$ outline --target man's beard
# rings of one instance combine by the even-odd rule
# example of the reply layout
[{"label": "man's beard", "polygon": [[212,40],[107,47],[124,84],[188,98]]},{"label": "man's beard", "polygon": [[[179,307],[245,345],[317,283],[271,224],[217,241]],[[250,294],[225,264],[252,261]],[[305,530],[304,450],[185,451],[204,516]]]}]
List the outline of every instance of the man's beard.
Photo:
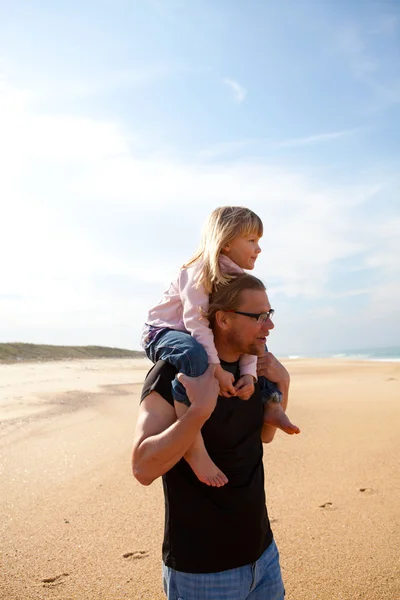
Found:
[{"label": "man's beard", "polygon": [[259,346],[256,342],[246,342],[242,337],[238,331],[231,331],[227,333],[226,340],[229,347],[236,352],[241,354],[246,354],[258,356],[263,354],[264,349]]}]

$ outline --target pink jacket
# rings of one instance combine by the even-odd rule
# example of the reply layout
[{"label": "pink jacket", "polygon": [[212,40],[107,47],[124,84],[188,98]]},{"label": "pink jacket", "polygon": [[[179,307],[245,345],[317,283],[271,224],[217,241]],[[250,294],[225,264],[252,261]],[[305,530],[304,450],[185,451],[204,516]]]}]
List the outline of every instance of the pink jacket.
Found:
[{"label": "pink jacket", "polygon": [[[209,298],[204,289],[195,286],[200,273],[201,263],[195,263],[192,267],[181,269],[177,277],[171,284],[168,290],[164,292],[161,301],[149,311],[146,323],[155,327],[167,327],[176,330],[189,332],[206,350],[210,363],[216,364],[220,362],[214,342],[213,334],[207,318],[202,315],[207,312],[209,305]],[[257,356],[242,355],[240,359],[240,375],[249,374],[256,378]],[[223,272],[231,272],[244,273],[243,269],[227,257],[221,254],[218,262]]]}]

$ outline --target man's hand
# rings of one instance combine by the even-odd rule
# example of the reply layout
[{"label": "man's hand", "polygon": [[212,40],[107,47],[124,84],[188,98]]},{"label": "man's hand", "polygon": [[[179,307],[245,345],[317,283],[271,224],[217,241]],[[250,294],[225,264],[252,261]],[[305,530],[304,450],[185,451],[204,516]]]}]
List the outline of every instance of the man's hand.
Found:
[{"label": "man's hand", "polygon": [[215,369],[215,376],[219,383],[220,390],[220,394],[225,397],[231,397],[236,396],[237,392],[233,384],[234,382],[234,375],[223,369],[221,365],[217,365]]},{"label": "man's hand", "polygon": [[208,419],[212,413],[215,407],[219,390],[219,383],[215,376],[216,365],[209,365],[204,374],[196,378],[192,378],[181,373],[176,376],[180,382],[185,388],[189,399],[191,403],[191,410],[194,411],[206,419]]},{"label": "man's hand", "polygon": [[239,398],[243,400],[247,400],[253,395],[254,391],[254,379],[251,374],[246,374],[241,377],[237,382],[235,387],[236,389],[236,394]]},{"label": "man's hand", "polygon": [[286,369],[276,358],[272,353],[268,352],[258,358],[257,365],[257,372],[258,376],[264,376],[269,380],[277,384],[282,393],[288,388],[290,381],[290,375]]}]

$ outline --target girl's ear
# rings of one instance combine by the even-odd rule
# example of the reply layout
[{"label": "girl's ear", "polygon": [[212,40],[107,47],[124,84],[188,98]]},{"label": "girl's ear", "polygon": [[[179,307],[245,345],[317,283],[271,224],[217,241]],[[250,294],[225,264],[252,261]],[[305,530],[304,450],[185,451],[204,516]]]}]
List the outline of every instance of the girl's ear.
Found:
[{"label": "girl's ear", "polygon": [[225,244],[227,245],[223,246],[223,249],[222,247],[223,252],[228,253],[230,250],[230,244]]}]

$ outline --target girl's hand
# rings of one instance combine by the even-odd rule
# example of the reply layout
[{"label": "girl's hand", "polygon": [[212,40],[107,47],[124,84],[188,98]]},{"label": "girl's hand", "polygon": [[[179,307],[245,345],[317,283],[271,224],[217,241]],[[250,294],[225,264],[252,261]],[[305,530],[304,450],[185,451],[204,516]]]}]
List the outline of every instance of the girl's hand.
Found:
[{"label": "girl's hand", "polygon": [[254,391],[254,378],[250,374],[246,374],[241,377],[237,382],[235,387],[236,389],[236,394],[239,398],[243,400],[247,400],[253,395]]},{"label": "girl's hand", "polygon": [[218,381],[220,386],[220,395],[227,397],[231,397],[236,396],[237,393],[235,387],[233,386],[234,378],[233,374],[226,371],[219,365],[215,368],[215,373],[214,375]]}]

